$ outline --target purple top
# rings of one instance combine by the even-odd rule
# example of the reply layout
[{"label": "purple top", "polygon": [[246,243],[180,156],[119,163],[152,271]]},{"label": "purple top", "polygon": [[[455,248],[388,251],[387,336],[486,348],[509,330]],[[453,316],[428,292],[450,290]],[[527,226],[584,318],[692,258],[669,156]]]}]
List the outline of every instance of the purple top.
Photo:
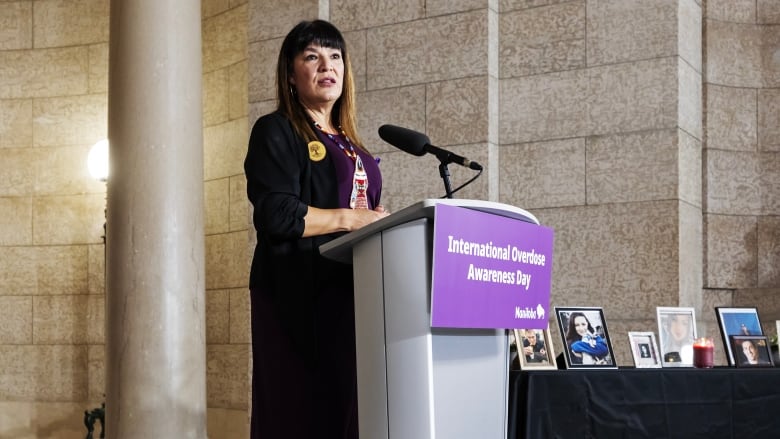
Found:
[{"label": "purple top", "polygon": [[[335,168],[338,182],[339,204],[341,208],[349,208],[349,202],[352,191],[355,166],[355,162],[345,154],[338,145],[325,134],[318,130],[316,130],[318,136],[320,140],[326,147],[327,153],[331,155]],[[382,182],[381,173],[377,162],[370,154],[359,148],[355,147],[363,163],[368,179],[367,198],[369,209],[373,210],[379,205],[380,201]],[[341,141],[343,146],[349,145],[341,134],[334,134],[333,136]]]}]

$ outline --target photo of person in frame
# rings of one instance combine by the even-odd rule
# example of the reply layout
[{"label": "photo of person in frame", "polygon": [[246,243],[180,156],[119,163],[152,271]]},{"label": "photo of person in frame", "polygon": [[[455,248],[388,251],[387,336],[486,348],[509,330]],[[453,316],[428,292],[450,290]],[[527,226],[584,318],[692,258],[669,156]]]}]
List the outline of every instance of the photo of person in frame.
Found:
[{"label": "photo of person in frame", "polygon": [[[584,311],[575,311],[570,313],[566,316],[567,320],[565,337],[566,339],[566,346],[569,351],[570,360],[572,365],[612,365],[612,359],[609,354],[609,350],[606,338],[598,334],[592,321],[598,318],[598,312],[591,312],[590,319]],[[596,326],[601,326],[599,321]]]},{"label": "photo of person in frame", "polygon": [[693,311],[680,310],[679,312],[672,311],[660,312],[659,319],[660,341],[664,363],[678,364],[682,366],[693,366],[693,344],[695,337],[695,323]]},{"label": "photo of person in frame", "polygon": [[630,331],[628,334],[631,347],[631,351],[634,362],[635,368],[654,368],[662,366],[656,341],[655,336],[653,332],[638,332]]},{"label": "photo of person in frame", "polygon": [[539,331],[531,329],[522,331],[523,335],[522,346],[523,344],[522,352],[525,357],[526,363],[540,363],[548,361],[547,350],[546,350],[544,338],[540,336]]},{"label": "photo of person in frame", "polygon": [[767,367],[772,365],[767,346],[767,342],[765,338],[756,338],[736,336],[733,341],[733,350],[735,354],[737,365],[741,367]]},{"label": "photo of person in frame", "polygon": [[520,369],[527,370],[535,369],[544,370],[554,370],[558,368],[556,361],[555,351],[551,341],[549,326],[545,329],[514,329],[515,338],[517,341],[518,346]]},{"label": "photo of person in frame", "polygon": [[740,359],[743,355],[741,346],[735,346],[731,337],[761,336],[763,334],[757,309],[754,307],[716,307],[716,313],[727,354],[727,358],[729,365],[740,365]]}]

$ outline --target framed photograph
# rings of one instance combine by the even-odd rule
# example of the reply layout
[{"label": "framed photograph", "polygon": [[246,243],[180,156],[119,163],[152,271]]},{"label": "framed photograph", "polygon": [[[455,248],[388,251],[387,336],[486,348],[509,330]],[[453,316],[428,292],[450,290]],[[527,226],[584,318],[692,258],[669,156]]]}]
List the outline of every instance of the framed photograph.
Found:
[{"label": "framed photograph", "polygon": [[576,369],[617,369],[602,307],[554,307],[564,347],[564,356],[567,368]]},{"label": "framed photograph", "polygon": [[628,334],[634,363],[636,368],[658,368],[662,367],[661,360],[658,349],[654,332],[629,332]]},{"label": "framed photograph", "polygon": [[524,370],[531,369],[557,369],[556,362],[556,357],[550,335],[549,327],[543,330],[535,329],[514,329],[516,341],[517,339],[520,364],[520,368]]},{"label": "framed photograph", "polygon": [[732,335],[730,344],[735,357],[737,367],[774,367],[768,339],[765,335]]},{"label": "framed photograph", "polygon": [[510,370],[519,370],[519,365],[518,352],[516,339],[517,335],[515,330],[509,329],[508,331],[508,335],[510,347]]},{"label": "framed photograph", "polygon": [[779,350],[780,348],[780,320],[776,320],[776,336],[777,346]]},{"label": "framed photograph", "polygon": [[760,323],[757,308],[753,307],[716,307],[715,309],[720,330],[726,350],[726,355],[729,365],[733,366],[737,364],[731,340],[731,336],[740,335],[764,335]]},{"label": "framed photograph", "polygon": [[659,336],[662,367],[693,367],[693,343],[697,335],[695,314],[694,307],[657,307],[658,334]]}]

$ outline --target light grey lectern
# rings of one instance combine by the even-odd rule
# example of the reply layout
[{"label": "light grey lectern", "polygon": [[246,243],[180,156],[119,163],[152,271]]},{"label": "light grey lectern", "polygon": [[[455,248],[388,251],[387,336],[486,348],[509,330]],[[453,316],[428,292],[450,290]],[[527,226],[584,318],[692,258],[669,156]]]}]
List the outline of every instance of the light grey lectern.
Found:
[{"label": "light grey lectern", "polygon": [[361,229],[343,236],[319,248],[324,257],[354,264],[359,430],[361,439],[505,439],[507,434],[508,356],[508,340],[504,329],[474,329],[430,328],[432,246],[435,205],[441,203],[474,209],[538,224],[534,216],[520,208],[498,203],[475,200],[439,199],[422,201]]}]

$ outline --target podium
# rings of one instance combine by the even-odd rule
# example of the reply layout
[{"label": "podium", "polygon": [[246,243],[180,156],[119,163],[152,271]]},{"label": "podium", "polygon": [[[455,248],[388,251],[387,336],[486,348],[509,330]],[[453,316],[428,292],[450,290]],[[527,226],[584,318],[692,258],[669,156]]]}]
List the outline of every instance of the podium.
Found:
[{"label": "podium", "polygon": [[432,241],[436,204],[444,204],[477,210],[539,225],[535,217],[522,209],[504,204],[478,200],[432,199],[419,202],[363,228],[340,237],[320,247],[322,256],[354,265],[359,432],[361,438],[378,439],[503,439],[507,437],[507,407],[509,379],[508,338],[504,329],[431,328]]}]

